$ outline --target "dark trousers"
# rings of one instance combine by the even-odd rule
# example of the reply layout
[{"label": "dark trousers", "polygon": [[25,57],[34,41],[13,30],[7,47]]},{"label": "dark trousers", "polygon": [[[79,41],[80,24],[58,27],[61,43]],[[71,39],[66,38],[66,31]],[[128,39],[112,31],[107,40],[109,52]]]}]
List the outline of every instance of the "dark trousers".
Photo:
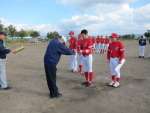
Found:
[{"label": "dark trousers", "polygon": [[46,75],[47,83],[50,93],[51,98],[52,97],[55,97],[59,95],[57,86],[56,85],[56,74],[57,68],[54,66],[49,66],[45,65],[45,71]]}]

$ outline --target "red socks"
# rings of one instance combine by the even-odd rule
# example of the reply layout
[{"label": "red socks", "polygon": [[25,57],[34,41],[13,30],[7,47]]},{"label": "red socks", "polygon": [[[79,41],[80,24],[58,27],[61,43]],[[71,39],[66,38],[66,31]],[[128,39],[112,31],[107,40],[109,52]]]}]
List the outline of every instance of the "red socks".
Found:
[{"label": "red socks", "polygon": [[86,81],[87,83],[89,79],[88,75],[88,72],[84,72],[85,77]]},{"label": "red socks", "polygon": [[115,81],[120,82],[120,78],[116,78],[116,76],[114,75],[110,76],[112,77],[112,81],[117,82]]},{"label": "red socks", "polygon": [[116,78],[116,81],[119,82],[120,82],[120,78]]},{"label": "red socks", "polygon": [[110,76],[112,77],[112,81],[116,82],[116,76],[114,75]]},{"label": "red socks", "polygon": [[[92,83],[94,74],[93,72],[84,72],[86,80],[86,82],[89,81],[89,83]],[[89,75],[88,76],[88,74],[89,74]]]},{"label": "red socks", "polygon": [[77,72],[82,72],[82,65],[79,65],[79,71]]},{"label": "red socks", "polygon": [[94,74],[93,72],[89,72],[89,82],[92,83]]}]

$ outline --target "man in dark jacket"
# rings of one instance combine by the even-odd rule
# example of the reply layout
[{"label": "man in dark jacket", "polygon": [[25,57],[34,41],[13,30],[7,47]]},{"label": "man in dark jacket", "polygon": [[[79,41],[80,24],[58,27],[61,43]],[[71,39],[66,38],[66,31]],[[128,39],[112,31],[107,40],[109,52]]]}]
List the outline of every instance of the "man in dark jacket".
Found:
[{"label": "man in dark jacket", "polygon": [[6,90],[11,89],[11,87],[7,85],[6,74],[5,62],[6,60],[5,61],[6,57],[6,53],[7,54],[11,53],[9,52],[16,53],[16,50],[13,50],[7,49],[4,47],[3,40],[5,39],[6,35],[4,32],[0,32],[0,85],[1,89],[5,89]]},{"label": "man in dark jacket", "polygon": [[66,45],[65,47],[64,43],[67,41],[66,37],[62,36],[59,37],[55,39],[51,40],[47,48],[44,58],[45,74],[46,72],[47,83],[50,93],[50,98],[53,98],[51,99],[62,97],[62,93],[61,95],[58,91],[58,89],[56,85],[56,72],[57,70],[56,66],[58,63],[60,59],[61,55],[62,54],[67,55],[71,55],[75,54],[75,51],[73,50],[68,49]]}]

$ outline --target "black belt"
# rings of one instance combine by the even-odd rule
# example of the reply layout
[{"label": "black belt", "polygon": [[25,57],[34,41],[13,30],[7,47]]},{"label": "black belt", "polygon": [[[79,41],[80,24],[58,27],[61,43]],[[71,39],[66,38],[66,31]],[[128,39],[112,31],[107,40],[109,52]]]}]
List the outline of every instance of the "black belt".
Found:
[{"label": "black belt", "polygon": [[83,55],[85,57],[90,55]]}]

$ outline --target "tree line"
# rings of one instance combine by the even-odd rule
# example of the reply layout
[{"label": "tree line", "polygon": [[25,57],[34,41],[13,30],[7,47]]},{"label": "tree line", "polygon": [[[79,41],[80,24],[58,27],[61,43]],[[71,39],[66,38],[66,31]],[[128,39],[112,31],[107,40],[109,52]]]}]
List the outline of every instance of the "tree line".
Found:
[{"label": "tree line", "polygon": [[[31,36],[32,38],[36,38],[41,35],[40,34],[38,31],[32,30],[24,30],[22,29],[18,31],[15,26],[11,25],[10,25],[6,27],[5,28],[3,24],[1,24],[1,19],[0,21],[0,31],[2,31],[6,33],[8,37],[12,37],[12,41],[14,38],[15,37],[21,37],[22,40],[24,38],[22,37]],[[52,32],[48,32],[47,34],[47,38],[50,39],[57,38],[59,35],[60,34],[56,31]]]}]

